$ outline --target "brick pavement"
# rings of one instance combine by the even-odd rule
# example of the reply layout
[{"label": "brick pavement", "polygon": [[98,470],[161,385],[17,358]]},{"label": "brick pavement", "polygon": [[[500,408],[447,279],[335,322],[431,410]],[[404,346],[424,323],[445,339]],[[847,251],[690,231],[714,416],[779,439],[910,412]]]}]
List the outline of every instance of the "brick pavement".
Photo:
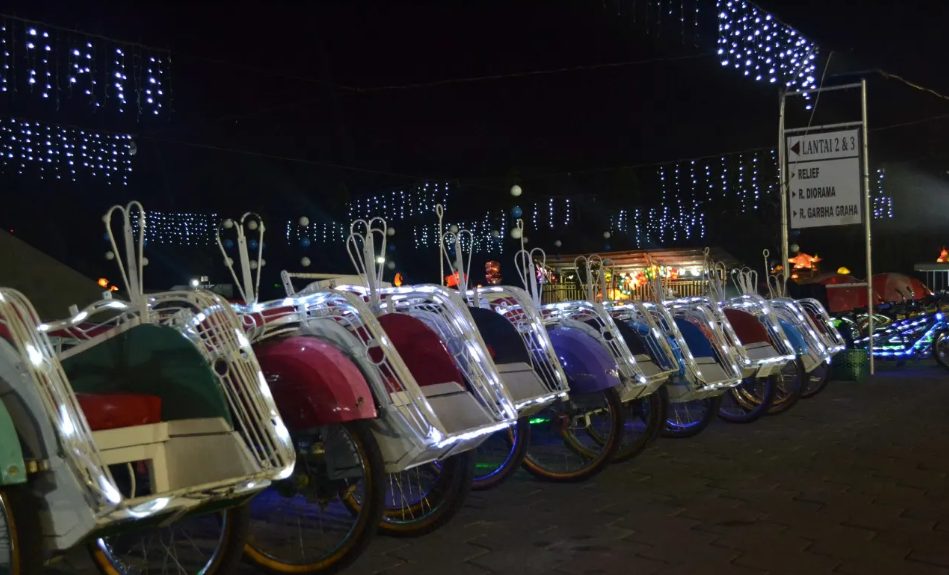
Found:
[{"label": "brick pavement", "polygon": [[[785,413],[746,426],[717,422],[695,439],[659,441],[635,461],[614,466],[582,485],[541,484],[522,473],[495,491],[472,494],[460,515],[446,528],[416,541],[377,537],[366,555],[346,572],[355,575],[470,575],[498,573],[611,575],[772,574],[840,574],[949,575],[949,375],[935,365],[887,369],[867,384],[832,383],[825,392]],[[80,559],[62,565],[56,573],[87,573]]]}]

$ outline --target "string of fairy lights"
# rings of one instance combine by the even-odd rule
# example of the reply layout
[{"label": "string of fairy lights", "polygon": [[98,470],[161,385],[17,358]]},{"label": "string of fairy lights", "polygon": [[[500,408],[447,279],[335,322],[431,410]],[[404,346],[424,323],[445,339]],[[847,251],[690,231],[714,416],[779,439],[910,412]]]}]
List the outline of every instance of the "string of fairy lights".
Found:
[{"label": "string of fairy lights", "polygon": [[[767,201],[772,206],[778,199],[777,156],[774,148],[661,164],[655,170],[658,205],[620,208],[609,215],[609,232],[623,234],[639,248],[665,244],[694,243],[708,239],[710,213],[758,214]],[[354,199],[346,205],[351,219],[383,216],[391,229],[410,238],[416,250],[437,247],[438,233],[431,202],[448,204],[457,185],[444,182],[428,182]],[[517,204],[509,211],[487,210],[475,218],[445,221],[443,225],[447,233],[453,226],[472,232],[473,245],[469,246],[467,237],[463,238],[464,248],[476,252],[503,253],[504,241],[511,233],[514,220],[522,217],[529,222],[528,235],[533,231],[547,233],[570,229],[575,219],[575,197],[549,197],[527,204],[526,210]],[[166,245],[208,245],[217,226],[217,216],[191,213],[163,214],[155,220],[156,228],[147,232],[150,242]],[[284,238],[288,246],[308,248],[312,245],[343,245],[349,233],[349,225],[326,217],[312,222],[306,217],[306,225],[290,218],[283,223]],[[885,189],[885,168],[875,170],[871,201],[874,220],[894,219],[894,199]]]},{"label": "string of fairy lights", "polygon": [[112,112],[124,117],[131,109],[140,117],[164,117],[170,109],[170,52],[107,39],[3,15],[0,19],[0,94],[9,101],[41,102],[56,110],[66,105],[71,110],[84,110],[99,114]]},{"label": "string of fairy lights", "polygon": [[107,184],[120,183],[128,186],[128,178],[132,170],[131,136],[127,134],[112,134],[10,118],[0,118],[0,171],[22,175],[29,174],[45,180],[87,181],[91,178],[104,180]]},{"label": "string of fairy lights", "polygon": [[[816,77],[818,46],[793,28],[777,21],[771,14],[744,0],[717,0],[718,22],[717,52],[721,66],[732,69],[755,81],[781,86],[788,90],[808,90],[816,87]],[[808,100],[806,106],[809,110],[811,105]]]},{"label": "string of fairy lights", "polygon": [[893,197],[886,193],[885,182],[886,173],[885,168],[878,168],[875,172],[875,177],[873,193],[871,196],[871,207],[874,220],[894,219],[894,206]]}]

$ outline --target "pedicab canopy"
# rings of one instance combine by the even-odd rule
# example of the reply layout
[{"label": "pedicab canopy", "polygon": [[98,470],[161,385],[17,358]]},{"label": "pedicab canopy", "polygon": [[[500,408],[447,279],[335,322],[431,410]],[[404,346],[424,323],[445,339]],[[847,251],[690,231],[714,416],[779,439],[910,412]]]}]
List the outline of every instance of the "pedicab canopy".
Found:
[{"label": "pedicab canopy", "polygon": [[[616,301],[647,299],[649,291],[648,282],[658,276],[664,279],[664,284],[677,296],[705,295],[705,282],[702,277],[705,258],[704,247],[645,250],[630,250],[597,253],[605,263],[607,298]],[[544,302],[583,299],[582,289],[578,286],[586,270],[577,269],[576,259],[579,254],[547,254],[544,287]],[[710,256],[713,260],[722,262],[730,269],[741,266],[740,262],[721,248],[710,248]]]}]

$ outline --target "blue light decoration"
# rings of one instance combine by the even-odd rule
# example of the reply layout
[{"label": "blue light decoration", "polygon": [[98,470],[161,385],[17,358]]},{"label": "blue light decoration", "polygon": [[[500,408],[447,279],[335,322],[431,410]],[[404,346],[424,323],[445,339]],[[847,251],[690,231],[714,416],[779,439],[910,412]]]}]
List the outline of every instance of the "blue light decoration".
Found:
[{"label": "blue light decoration", "polygon": [[[808,90],[816,87],[816,77],[818,46],[794,29],[778,21],[770,14],[744,0],[716,0],[718,15],[718,29],[717,52],[722,66],[733,69],[756,81],[780,86],[787,90]],[[806,106],[809,110],[812,105],[808,101]]]},{"label": "blue light decoration", "polygon": [[137,117],[161,118],[167,116],[170,109],[170,94],[169,87],[171,57],[168,51],[76,32],[3,15],[0,19],[0,93],[13,102],[47,102],[55,111],[68,102],[70,113],[85,107],[90,113],[113,112],[119,116],[130,116],[130,112],[137,112]]},{"label": "blue light decoration", "polygon": [[118,182],[126,186],[132,169],[131,154],[132,137],[127,134],[112,134],[88,131],[75,128],[8,118],[0,118],[0,171],[18,175],[33,174],[42,179],[77,181],[93,178],[101,179],[110,184]]}]

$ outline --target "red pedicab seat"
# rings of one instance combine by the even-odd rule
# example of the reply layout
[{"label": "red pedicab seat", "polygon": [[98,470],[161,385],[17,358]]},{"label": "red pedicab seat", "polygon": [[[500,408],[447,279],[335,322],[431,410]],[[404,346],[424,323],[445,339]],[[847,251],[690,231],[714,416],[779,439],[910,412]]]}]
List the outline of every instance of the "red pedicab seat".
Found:
[{"label": "red pedicab seat", "polygon": [[745,311],[731,308],[725,308],[724,313],[746,351],[749,359],[753,362],[770,358],[779,355],[765,326],[752,314]]},{"label": "red pedicab seat", "polygon": [[[387,313],[378,317],[379,322],[444,426],[448,433],[478,427],[484,424],[485,411],[467,389],[465,379],[444,343],[435,331],[418,318],[402,313]],[[402,392],[396,392],[391,394],[397,404],[406,400],[400,396]]]}]

